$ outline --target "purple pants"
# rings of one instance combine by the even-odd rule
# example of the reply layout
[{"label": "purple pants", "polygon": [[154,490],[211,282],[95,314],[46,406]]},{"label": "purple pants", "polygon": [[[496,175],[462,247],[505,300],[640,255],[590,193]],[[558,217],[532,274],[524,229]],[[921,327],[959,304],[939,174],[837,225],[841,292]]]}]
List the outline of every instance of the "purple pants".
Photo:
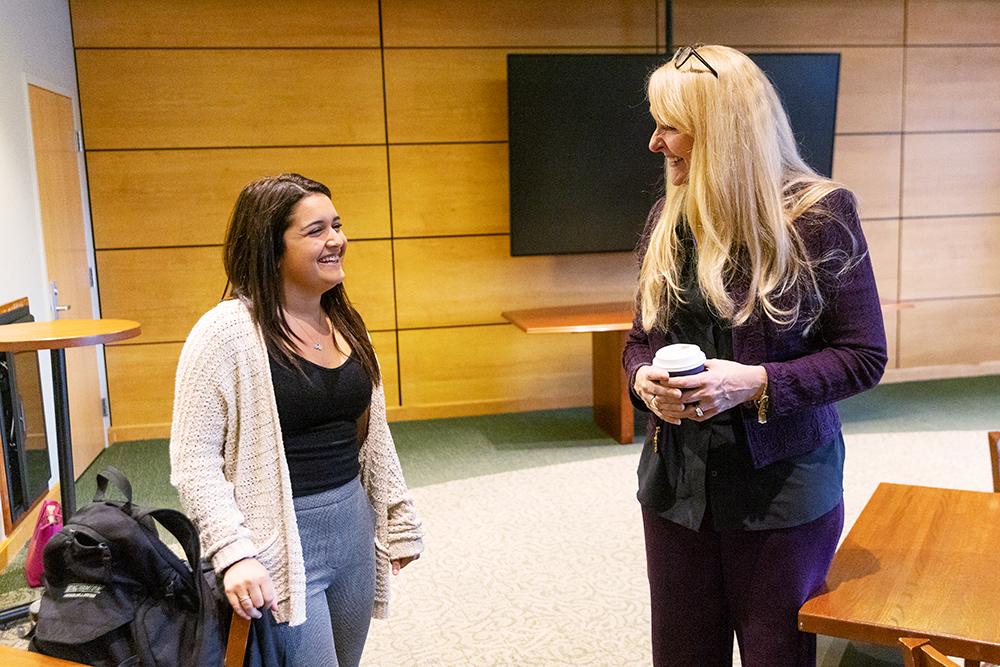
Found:
[{"label": "purple pants", "polygon": [[699,531],[690,530],[643,509],[648,575],[651,595],[653,663],[655,667],[730,667],[732,663],[732,637],[736,633],[743,667],[816,667],[816,636],[797,631],[797,611],[823,584],[844,525],[843,503],[812,522],[792,528],[758,531],[716,533],[707,515]]}]

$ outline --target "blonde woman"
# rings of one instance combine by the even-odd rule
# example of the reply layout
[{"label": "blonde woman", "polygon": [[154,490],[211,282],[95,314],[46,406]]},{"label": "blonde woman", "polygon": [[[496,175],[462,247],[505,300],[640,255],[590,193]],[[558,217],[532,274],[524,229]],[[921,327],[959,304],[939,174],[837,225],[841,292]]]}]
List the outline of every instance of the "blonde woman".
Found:
[{"label": "blonde woman", "polygon": [[[734,631],[745,667],[815,665],[815,637],[797,632],[796,611],[824,580],[843,526],[842,488],[844,448],[835,402],[876,385],[887,363],[886,344],[878,296],[853,196],[839,185],[817,175],[799,157],[784,108],[767,78],[745,54],[723,46],[683,47],[648,79],[648,96],[655,127],[648,148],[665,156],[667,194],[651,210],[639,250],[642,259],[635,320],[623,356],[635,406],[651,415],[638,470],[652,608],[652,645],[655,665],[730,665]],[[657,349],[671,343],[698,343],[708,356],[704,373],[674,378],[650,365]]]},{"label": "blonde woman", "polygon": [[387,615],[389,577],[417,558],[423,549],[421,525],[405,484],[386,419],[385,400],[379,367],[363,321],[351,304],[344,287],[347,238],[327,186],[297,174],[283,174],[249,183],[238,197],[227,232],[223,255],[231,296],[202,316],[187,338],[178,365],[170,447],[171,477],[183,506],[199,528],[204,555],[211,560],[235,614],[260,620],[272,654],[251,653],[251,665],[358,666],[372,617]]}]

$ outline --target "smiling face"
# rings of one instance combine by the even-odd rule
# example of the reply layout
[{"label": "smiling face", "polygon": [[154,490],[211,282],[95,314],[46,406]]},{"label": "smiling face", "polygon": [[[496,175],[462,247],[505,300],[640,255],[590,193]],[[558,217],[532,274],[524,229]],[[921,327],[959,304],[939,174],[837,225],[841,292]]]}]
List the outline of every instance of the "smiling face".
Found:
[{"label": "smiling face", "polygon": [[694,138],[688,134],[684,134],[672,127],[657,123],[649,142],[649,151],[664,154],[669,180],[672,185],[677,186],[687,183],[690,167],[690,159],[694,143]]},{"label": "smiling face", "polygon": [[321,295],[343,281],[345,276],[342,261],[346,249],[347,239],[342,230],[341,219],[329,197],[322,194],[311,194],[298,202],[292,211],[290,222],[283,235],[284,249],[279,262],[279,270],[283,288],[287,293],[290,289],[303,294]]}]

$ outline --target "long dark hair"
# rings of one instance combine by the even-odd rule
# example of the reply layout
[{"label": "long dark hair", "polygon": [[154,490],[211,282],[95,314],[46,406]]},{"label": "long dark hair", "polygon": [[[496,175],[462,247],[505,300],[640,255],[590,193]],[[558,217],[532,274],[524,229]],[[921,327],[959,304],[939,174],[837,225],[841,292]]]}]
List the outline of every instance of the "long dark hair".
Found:
[{"label": "long dark hair", "polygon": [[[286,173],[276,176],[261,178],[246,185],[238,196],[227,230],[224,248],[224,267],[228,278],[224,298],[239,298],[247,305],[253,320],[260,330],[269,352],[286,366],[300,368],[295,350],[294,335],[284,316],[279,265],[285,250],[283,236],[290,223],[293,210],[301,199],[314,194],[332,196],[328,186],[295,173]],[[345,338],[373,385],[381,383],[377,361],[363,319],[351,303],[342,282],[324,293],[321,298],[321,306],[335,328]]]}]

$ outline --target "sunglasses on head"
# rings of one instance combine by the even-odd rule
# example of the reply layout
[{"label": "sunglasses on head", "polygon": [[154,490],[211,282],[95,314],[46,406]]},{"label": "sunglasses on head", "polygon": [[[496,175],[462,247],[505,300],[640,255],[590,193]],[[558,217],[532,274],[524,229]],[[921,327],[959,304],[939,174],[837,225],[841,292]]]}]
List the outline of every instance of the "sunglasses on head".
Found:
[{"label": "sunglasses on head", "polygon": [[676,69],[681,69],[687,62],[693,56],[705,66],[711,74],[718,79],[719,75],[717,71],[698,53],[696,49],[704,45],[699,43],[694,45],[683,46],[677,49],[672,60]]}]

